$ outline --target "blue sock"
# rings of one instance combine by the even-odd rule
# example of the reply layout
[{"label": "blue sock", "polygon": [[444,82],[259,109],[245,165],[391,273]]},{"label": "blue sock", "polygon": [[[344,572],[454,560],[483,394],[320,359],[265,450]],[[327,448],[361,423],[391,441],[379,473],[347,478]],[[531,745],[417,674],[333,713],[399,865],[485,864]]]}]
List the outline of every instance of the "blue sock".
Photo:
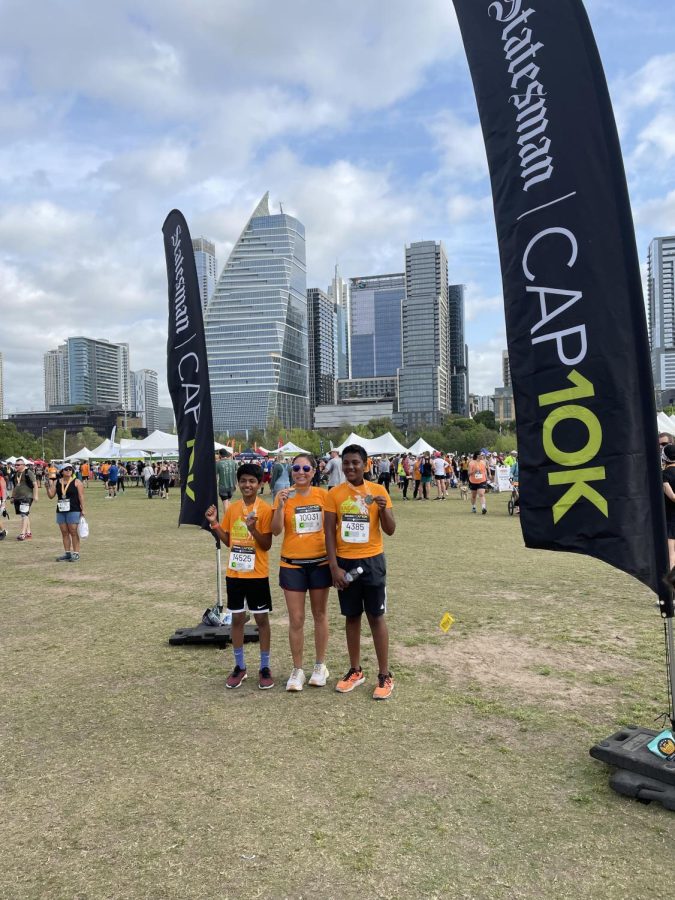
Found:
[{"label": "blue sock", "polygon": [[243,646],[240,648],[234,648],[235,665],[239,666],[240,669],[246,669],[244,654],[244,650]]},{"label": "blue sock", "polygon": [[270,651],[264,652],[266,651],[261,651],[260,660],[260,668],[262,669],[270,666]]}]

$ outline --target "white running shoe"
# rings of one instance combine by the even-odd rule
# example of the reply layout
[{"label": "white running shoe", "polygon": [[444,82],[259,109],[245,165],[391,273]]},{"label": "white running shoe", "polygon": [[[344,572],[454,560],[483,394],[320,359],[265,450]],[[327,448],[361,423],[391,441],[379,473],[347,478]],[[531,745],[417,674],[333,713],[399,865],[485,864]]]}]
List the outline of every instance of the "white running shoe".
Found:
[{"label": "white running shoe", "polygon": [[312,674],[309,680],[309,685],[314,686],[325,686],[330,675],[330,674],[325,664],[321,663],[314,664],[314,666]]},{"label": "white running shoe", "polygon": [[290,691],[295,692],[302,691],[306,678],[304,671],[300,668],[293,668],[293,669],[286,685],[286,691]]}]

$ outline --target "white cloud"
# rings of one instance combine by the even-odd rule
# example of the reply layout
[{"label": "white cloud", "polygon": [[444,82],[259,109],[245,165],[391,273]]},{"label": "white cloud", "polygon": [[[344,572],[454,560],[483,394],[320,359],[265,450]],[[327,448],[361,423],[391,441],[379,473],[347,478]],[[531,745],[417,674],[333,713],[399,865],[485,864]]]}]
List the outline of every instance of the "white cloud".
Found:
[{"label": "white cloud", "polygon": [[487,341],[468,341],[469,347],[469,388],[471,393],[483,395],[488,394],[493,394],[495,387],[503,385],[502,366],[502,353],[506,348],[506,338],[504,330],[494,333]]},{"label": "white cloud", "polygon": [[636,223],[650,228],[654,235],[658,234],[663,235],[675,233],[675,189],[663,197],[645,202],[636,210]]},{"label": "white cloud", "polygon": [[428,125],[428,130],[434,139],[437,151],[440,157],[442,169],[455,180],[463,176],[470,181],[478,181],[488,175],[487,159],[480,125],[467,123],[448,110],[435,117]]}]

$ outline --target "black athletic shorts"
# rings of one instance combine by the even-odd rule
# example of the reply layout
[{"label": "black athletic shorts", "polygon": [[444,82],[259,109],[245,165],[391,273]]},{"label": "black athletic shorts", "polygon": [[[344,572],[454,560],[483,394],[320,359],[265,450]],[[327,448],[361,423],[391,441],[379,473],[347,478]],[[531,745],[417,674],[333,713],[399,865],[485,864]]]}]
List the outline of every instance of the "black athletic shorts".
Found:
[{"label": "black athletic shorts", "polygon": [[279,587],[292,591],[305,592],[311,589],[320,589],[332,587],[332,578],[329,566],[326,562],[322,564],[307,564],[292,568],[280,565],[279,574]]},{"label": "black athletic shorts", "polygon": [[667,537],[672,540],[675,540],[675,519],[667,519]]},{"label": "black athletic shorts", "polygon": [[469,487],[471,491],[485,490],[489,482],[485,481],[480,483],[476,483],[470,482]]},{"label": "black athletic shorts", "polygon": [[232,498],[232,491],[226,490],[225,491],[218,493],[220,498],[223,503],[227,500],[231,500]]},{"label": "black athletic shorts", "polygon": [[344,590],[338,592],[342,616],[358,616],[365,612],[374,617],[378,617],[386,613],[387,598],[386,591],[386,561],[384,553],[373,557],[358,559],[350,559],[337,557],[337,565],[347,572],[359,566],[364,569],[364,573]]},{"label": "black athletic shorts", "polygon": [[267,613],[272,611],[272,602],[269,582],[269,578],[234,578],[226,576],[227,609],[232,612],[243,612],[247,609],[253,613]]}]

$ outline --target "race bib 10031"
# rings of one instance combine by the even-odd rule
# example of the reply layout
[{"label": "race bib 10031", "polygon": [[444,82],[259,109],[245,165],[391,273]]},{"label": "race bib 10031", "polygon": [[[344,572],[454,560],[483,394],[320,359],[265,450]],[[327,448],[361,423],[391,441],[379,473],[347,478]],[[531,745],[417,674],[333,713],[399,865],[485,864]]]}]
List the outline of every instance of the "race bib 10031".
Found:
[{"label": "race bib 10031", "polygon": [[343,514],[341,521],[341,539],[347,543],[367,543],[369,539],[370,520],[368,516],[352,514]]},{"label": "race bib 10031", "polygon": [[305,534],[321,532],[323,528],[322,510],[319,505],[297,506],[294,513],[295,525],[295,530],[297,534]]}]

